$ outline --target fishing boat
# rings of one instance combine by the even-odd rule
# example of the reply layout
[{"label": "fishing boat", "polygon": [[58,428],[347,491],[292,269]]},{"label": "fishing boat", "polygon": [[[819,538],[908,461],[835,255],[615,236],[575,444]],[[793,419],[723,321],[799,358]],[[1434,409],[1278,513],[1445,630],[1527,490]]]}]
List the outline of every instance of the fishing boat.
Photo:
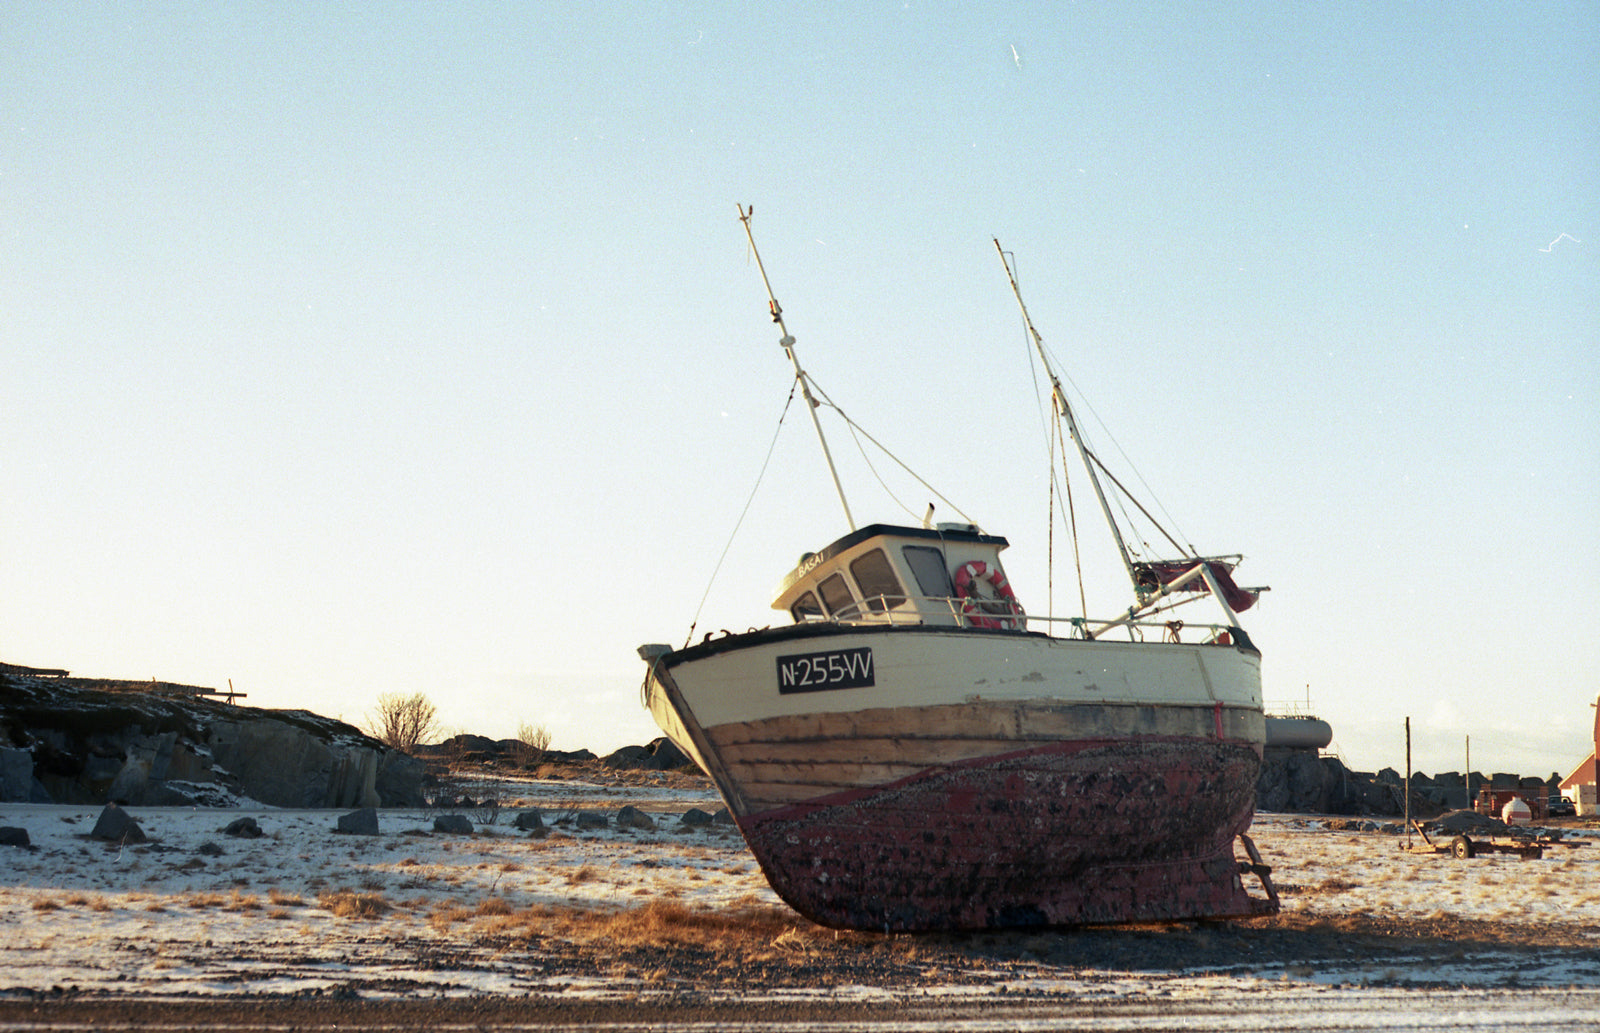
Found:
[{"label": "fishing boat", "polygon": [[[1075,445],[1133,585],[1133,603],[1109,619],[1029,615],[1015,596],[1000,558],[1008,540],[968,522],[856,525],[817,417],[818,405],[751,234],[749,211],[739,212],[799,391],[807,404],[844,509],[848,533],[804,557],[782,582],[772,604],[792,622],[682,646],[644,645],[644,702],[666,735],[710,775],[771,886],[796,911],[828,927],[899,931],[1057,926],[1257,915],[1279,907],[1268,870],[1248,838],[1265,735],[1258,651],[1237,617],[1260,592],[1234,584],[1236,557],[1199,556],[1180,546],[1176,559],[1144,558],[1123,540],[1107,494],[1121,487],[1083,440],[1075,415],[1024,304],[1008,254],[995,242],[1030,339],[1051,384],[1052,410]],[[1171,620],[1172,607],[1205,600],[1221,611],[1214,624]],[[1246,890],[1253,873],[1266,896]]]}]

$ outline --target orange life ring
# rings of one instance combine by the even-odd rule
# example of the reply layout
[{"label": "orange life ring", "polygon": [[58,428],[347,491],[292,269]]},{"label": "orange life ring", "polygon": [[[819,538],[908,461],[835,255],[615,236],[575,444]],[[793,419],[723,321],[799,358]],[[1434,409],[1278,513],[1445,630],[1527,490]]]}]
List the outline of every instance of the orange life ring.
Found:
[{"label": "orange life ring", "polygon": [[[957,570],[954,583],[957,596],[962,599],[962,611],[970,626],[984,628],[1018,628],[1022,626],[1023,609],[1017,601],[1008,581],[998,566],[991,566],[982,561],[971,561],[961,565]],[[984,605],[996,601],[1006,603],[1012,616],[996,617]],[[980,595],[976,586],[977,581],[987,581],[994,592],[993,600]]]}]

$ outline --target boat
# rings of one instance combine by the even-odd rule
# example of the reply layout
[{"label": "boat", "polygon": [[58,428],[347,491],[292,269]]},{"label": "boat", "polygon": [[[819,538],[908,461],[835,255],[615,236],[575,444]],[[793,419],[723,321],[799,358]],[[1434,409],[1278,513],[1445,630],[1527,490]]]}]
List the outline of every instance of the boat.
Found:
[{"label": "boat", "polygon": [[[1054,414],[1076,445],[1134,587],[1133,605],[1108,619],[1029,615],[1015,597],[1000,557],[1009,541],[970,522],[856,525],[816,414],[818,407],[741,206],[738,210],[796,381],[813,419],[845,513],[848,532],[802,559],[780,584],[773,603],[791,622],[683,645],[644,644],[644,703],[667,736],[710,775],[771,887],[795,911],[824,926],[889,932],[1067,926],[1261,915],[1278,910],[1269,870],[1248,838],[1265,735],[1258,650],[1237,617],[1262,590],[1238,588],[1231,576],[1240,556],[1141,559],[1117,531],[1108,496],[1118,485],[1087,445],[1022,298],[1008,253],[995,241],[1031,341],[1050,379]],[[1209,599],[1221,612],[1215,623],[1195,624],[1169,619],[1170,608]],[[1254,873],[1265,896],[1245,888]]]}]

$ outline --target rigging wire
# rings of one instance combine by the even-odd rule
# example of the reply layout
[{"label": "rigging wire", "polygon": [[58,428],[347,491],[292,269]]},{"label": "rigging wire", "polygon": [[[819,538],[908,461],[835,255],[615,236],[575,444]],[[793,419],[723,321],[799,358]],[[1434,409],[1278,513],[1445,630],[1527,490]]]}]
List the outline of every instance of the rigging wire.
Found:
[{"label": "rigging wire", "polygon": [[823,388],[807,373],[808,381],[815,390],[820,402],[835,412],[844,421],[874,477],[894,501],[914,519],[918,519],[917,514],[903,503],[893,492],[883,480],[862,447],[856,435],[863,437],[941,502],[961,517],[965,523],[977,524],[957,505],[941,493],[920,475],[852,419],[834,403]]},{"label": "rigging wire", "polygon": [[772,458],[779,435],[798,388],[798,377],[792,385],[776,426],[767,452],[750,493],[746,501],[711,574],[705,590],[693,616],[685,641],[685,648],[692,642],[699,618],[722,566],[752,504]]},{"label": "rigging wire", "polygon": [[[1091,447],[1089,450],[1097,466],[1111,477],[1120,493],[1118,507],[1132,524],[1131,515],[1127,512],[1124,501],[1132,501],[1156,529],[1183,554],[1191,556],[1197,553],[1193,545],[1180,544],[1179,539],[1188,539],[1149,483],[1081,389],[1073,380],[1052,349],[1045,345],[1046,349],[1058,367],[1064,371],[1059,374],[1071,387],[1077,398],[1077,408],[1087,412],[1111,444],[1112,448],[1134,477],[1167,524],[1173,527],[1175,533],[1169,533],[1164,525],[1139,502],[1136,496],[1117,480]],[[1144,545],[1149,549],[1149,542],[1145,540]]]},{"label": "rigging wire", "polygon": [[[1054,503],[1058,497],[1062,499],[1073,548],[1073,559],[1080,599],[1080,613],[1086,620],[1088,612],[1084,571],[1072,489],[1072,482],[1062,418],[1052,388],[1048,416],[1039,379],[1039,359],[1034,350],[1034,335],[1024,312],[1021,317],[1035,399],[1041,426],[1048,440],[1049,465],[1047,540],[1047,603],[1053,616],[1054,542]],[[1004,252],[1013,281],[1020,280],[1017,256],[1013,253]],[[1061,447],[1061,482],[1057,483],[1056,450],[1058,443]],[[1059,367],[1061,361],[1051,352],[1051,356]]]}]

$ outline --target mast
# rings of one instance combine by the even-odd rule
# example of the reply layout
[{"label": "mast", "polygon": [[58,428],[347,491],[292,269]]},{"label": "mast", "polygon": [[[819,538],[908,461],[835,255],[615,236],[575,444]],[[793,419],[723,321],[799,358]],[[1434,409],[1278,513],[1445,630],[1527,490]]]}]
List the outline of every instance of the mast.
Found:
[{"label": "mast", "polygon": [[750,223],[753,206],[747,211],[741,203],[738,207],[740,220],[744,226],[749,244],[769,296],[769,306],[773,320],[779,327],[782,335],[779,342],[790,359],[820,443],[831,476],[850,530],[857,530],[817,413],[818,403],[811,392],[808,376],[801,367],[795,349],[795,339],[788,332],[783,320],[781,308],[773,292],[753,238]]},{"label": "mast", "polygon": [[[1053,399],[1059,415],[1065,422],[1087,472],[1130,579],[1138,592],[1139,580],[1119,526],[1114,517],[1096,469],[1096,464],[1083,441],[1070,404],[1045,351],[1041,337],[1031,320],[1005,252],[996,237],[994,242],[1022,314],[1029,335],[1052,386]],[[1141,604],[1144,597],[1140,594]]]}]

